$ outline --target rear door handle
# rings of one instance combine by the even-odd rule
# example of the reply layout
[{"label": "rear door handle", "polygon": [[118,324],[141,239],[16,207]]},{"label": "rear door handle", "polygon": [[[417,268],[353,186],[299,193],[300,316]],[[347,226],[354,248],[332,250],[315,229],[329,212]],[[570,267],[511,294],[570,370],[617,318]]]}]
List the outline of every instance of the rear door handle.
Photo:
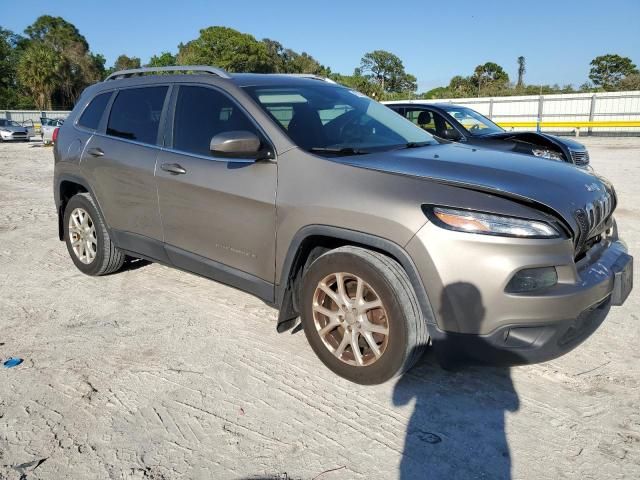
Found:
[{"label": "rear door handle", "polygon": [[100,157],[104,156],[104,152],[102,149],[98,148],[90,148],[88,151],[89,155],[90,155],[94,157]]},{"label": "rear door handle", "polygon": [[161,169],[164,171],[168,172],[175,175],[182,174],[186,174],[186,169],[184,169],[181,165],[174,163],[165,163],[161,165]]}]

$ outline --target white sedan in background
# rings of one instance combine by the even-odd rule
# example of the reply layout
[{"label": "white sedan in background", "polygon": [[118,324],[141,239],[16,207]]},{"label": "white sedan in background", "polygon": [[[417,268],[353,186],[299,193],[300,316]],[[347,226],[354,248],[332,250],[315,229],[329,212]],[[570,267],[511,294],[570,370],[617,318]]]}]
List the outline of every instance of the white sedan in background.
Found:
[{"label": "white sedan in background", "polygon": [[64,119],[57,119],[41,118],[41,137],[44,144],[47,145],[53,142],[53,132],[64,123]]},{"label": "white sedan in background", "polygon": [[0,119],[0,142],[9,141],[29,141],[28,132],[27,128],[21,125],[17,122],[12,120],[4,119]]}]

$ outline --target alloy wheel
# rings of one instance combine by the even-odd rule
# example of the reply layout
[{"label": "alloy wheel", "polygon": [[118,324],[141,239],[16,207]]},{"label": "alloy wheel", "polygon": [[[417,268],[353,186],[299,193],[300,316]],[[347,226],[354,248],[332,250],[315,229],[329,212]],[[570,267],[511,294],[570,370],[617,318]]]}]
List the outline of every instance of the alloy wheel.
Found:
[{"label": "alloy wheel", "polygon": [[351,273],[341,272],[328,275],[317,284],[313,298],[313,319],[316,329],[326,348],[336,357],[343,362],[358,367],[371,365],[383,355],[388,345],[389,333],[389,321],[386,310],[379,296],[371,286],[361,278]]},{"label": "alloy wheel", "polygon": [[79,260],[85,264],[89,264],[94,261],[97,253],[97,236],[94,222],[88,212],[82,208],[75,208],[71,213],[68,226],[70,243],[74,253]]}]

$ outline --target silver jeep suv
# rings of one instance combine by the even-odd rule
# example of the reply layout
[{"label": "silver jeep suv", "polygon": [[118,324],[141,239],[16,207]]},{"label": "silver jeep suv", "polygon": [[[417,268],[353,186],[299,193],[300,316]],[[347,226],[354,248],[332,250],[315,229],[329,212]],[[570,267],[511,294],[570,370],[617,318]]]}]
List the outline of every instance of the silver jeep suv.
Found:
[{"label": "silver jeep suv", "polygon": [[87,89],[59,133],[55,149],[54,195],[59,215],[59,235],[77,268],[89,275],[105,275],[119,270],[128,257],[147,259],[217,280],[252,294],[279,309],[278,331],[291,329],[299,316],[312,349],[329,369],[353,382],[378,384],[410,368],[429,344],[443,362],[475,361],[513,365],[548,360],[567,352],[587,338],[603,321],[611,306],[623,304],[632,287],[632,260],[619,238],[613,215],[617,202],[613,186],[600,176],[554,161],[474,148],[437,139],[394,112],[359,93],[315,76],[229,74],[216,68],[191,66],[121,71]]}]

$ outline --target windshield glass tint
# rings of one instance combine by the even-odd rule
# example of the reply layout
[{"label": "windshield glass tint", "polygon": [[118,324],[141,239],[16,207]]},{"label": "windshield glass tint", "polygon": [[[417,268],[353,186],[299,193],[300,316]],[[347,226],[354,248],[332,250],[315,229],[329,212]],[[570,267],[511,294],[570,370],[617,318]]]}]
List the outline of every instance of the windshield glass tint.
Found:
[{"label": "windshield glass tint", "polygon": [[416,143],[436,143],[432,136],[387,107],[376,102],[362,94],[345,88],[320,84],[289,87],[244,87],[267,113],[273,117],[294,143],[307,150],[323,153],[337,152],[343,149],[352,149],[360,153],[389,149]]},{"label": "windshield glass tint", "polygon": [[462,108],[448,107],[446,109],[447,113],[457,120],[471,135],[477,136],[486,135],[492,133],[498,133],[504,130],[479,113],[467,108]]}]

